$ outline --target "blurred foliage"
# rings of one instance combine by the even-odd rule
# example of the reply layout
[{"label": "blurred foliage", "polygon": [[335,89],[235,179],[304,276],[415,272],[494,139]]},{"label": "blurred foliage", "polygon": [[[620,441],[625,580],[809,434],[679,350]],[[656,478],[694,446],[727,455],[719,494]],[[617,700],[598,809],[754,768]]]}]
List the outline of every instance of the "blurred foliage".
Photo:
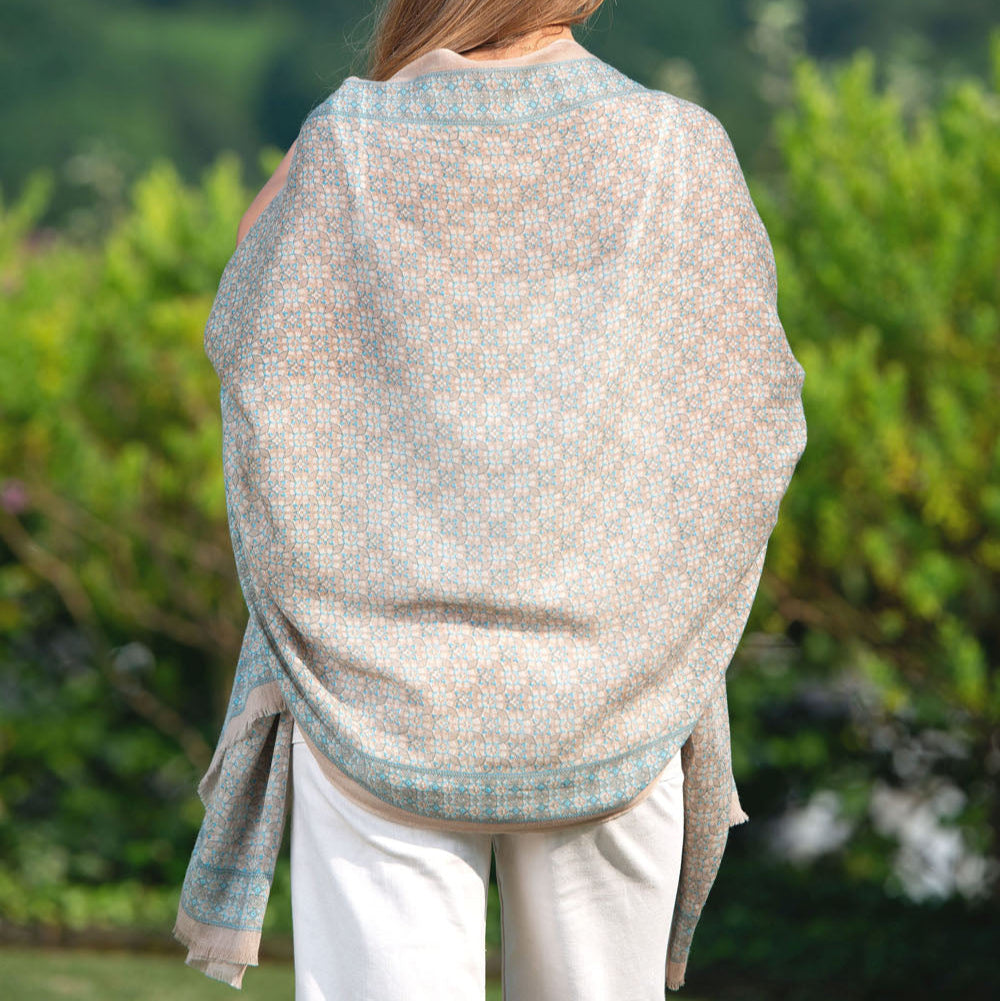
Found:
[{"label": "blurred foliage", "polygon": [[226,528],[216,379],[200,348],[204,322],[247,198],[238,161],[232,155],[221,157],[197,188],[187,188],[169,163],[156,163],[135,185],[129,206],[100,246],[77,245],[54,233],[41,240],[31,229],[52,189],[51,173],[38,171],[20,200],[0,214],[0,328],[14,333],[0,341],[0,467],[8,477],[0,495],[0,623],[0,687],[0,856],[25,878],[45,881],[139,879],[174,882],[183,876],[188,839],[200,820],[200,805],[190,792],[210,757],[214,726],[221,720],[246,618]]},{"label": "blurred foliage", "polygon": [[994,958],[1000,931],[1000,909],[986,901],[970,903],[959,898],[918,903],[885,895],[878,886],[862,878],[845,877],[839,862],[831,858],[800,872],[765,858],[758,852],[728,856],[698,930],[698,945],[692,951],[686,979],[692,991],[716,1001],[882,1001],[904,997],[915,1001],[992,1001],[1000,995],[1000,968]]},{"label": "blurred foliage", "polygon": [[[364,49],[376,4],[371,0],[121,0],[0,0],[0,133],[18,141],[0,143],[0,184],[7,192],[20,190],[30,173],[44,163],[60,173],[62,182],[54,192],[42,222],[62,228],[90,218],[87,208],[94,196],[117,197],[159,157],[167,157],[190,182],[222,148],[250,161],[261,145],[288,149],[304,116],[348,75],[364,74]],[[974,0],[708,0],[682,7],[657,0],[608,0],[586,28],[576,29],[580,42],[637,79],[704,104],[730,126],[737,149],[757,150],[774,112],[790,99],[786,68],[795,53],[807,53],[822,64],[843,58],[861,44],[876,53],[886,79],[908,102],[929,103],[956,74],[986,72],[983,38],[996,17],[993,5]]]},{"label": "blurred foliage", "polygon": [[[751,823],[734,828],[712,919],[730,930],[729,970],[792,969],[808,981],[809,952],[831,936],[829,922],[851,909],[840,962],[853,971],[866,925],[896,913],[904,935],[939,934],[936,907],[891,911],[903,891],[893,864],[900,845],[872,820],[872,793],[882,786],[921,791],[948,781],[963,792],[962,806],[948,821],[975,851],[1000,858],[1000,684],[997,643],[1000,497],[998,283],[1000,252],[1000,33],[990,37],[991,81],[959,80],[915,117],[874,80],[874,55],[862,51],[828,78],[811,59],[794,62],[794,98],[775,123],[781,167],[749,186],[776,248],[782,321],[807,374],[804,393],[810,440],[782,507],[757,601],[730,677],[734,770]],[[0,330],[0,415],[0,919],[14,923],[160,923],[171,910],[203,811],[194,792],[218,733],[246,619],[226,529],[216,380],[201,345],[204,323],[249,198],[240,157],[226,152],[191,185],[168,160],[157,160],[130,186],[125,204],[100,203],[107,216],[89,241],[38,225],[58,188],[53,170],[35,170],[17,200],[0,204]],[[747,863],[771,845],[774,817],[831,789],[852,833],[810,865]],[[757,939],[752,924],[768,929],[822,886],[833,886],[825,919]],[[855,970],[892,990],[905,977],[895,945],[886,942]],[[746,914],[746,899],[778,881],[781,872],[789,897],[760,897],[762,911]],[[986,947],[970,932],[961,962],[985,970]],[[932,991],[934,969],[916,964],[908,992]],[[280,878],[268,922],[284,922]],[[706,955],[715,932],[701,931],[695,954]],[[282,151],[269,148],[260,165],[269,173]],[[939,986],[955,974],[941,961]],[[948,915],[973,913],[957,900]]]},{"label": "blurred foliage", "polygon": [[[772,794],[761,791],[765,811],[779,788],[804,801],[817,786],[842,787],[846,819],[864,826],[870,805],[867,790],[876,775],[890,784],[926,789],[947,778],[967,797],[953,823],[967,828],[974,846],[1000,860],[1000,807],[995,786],[1000,764],[1000,437],[1000,297],[997,279],[1000,254],[1000,32],[992,35],[993,89],[967,79],[904,131],[897,101],[872,89],[873,57],[862,51],[827,84],[807,60],[797,65],[795,109],[779,115],[775,128],[788,170],[778,190],[751,189],[774,243],[780,284],[779,313],[807,375],[804,390],[810,441],[784,500],[752,625],[797,642],[794,658],[779,648],[767,672],[743,669],[732,698],[737,778],[773,772]],[[951,739],[916,763],[894,760],[891,752],[923,735],[943,733]],[[845,849],[848,865],[882,871],[866,860],[862,828]],[[809,680],[826,682],[826,696],[815,712],[809,706]],[[752,816],[756,789],[743,802]]]},{"label": "blurred foliage", "polygon": [[[179,881],[164,886],[133,878],[99,883],[65,882],[51,872],[51,862],[40,865],[16,872],[11,866],[0,867],[0,930],[4,922],[15,929],[47,929],[57,933],[123,931],[137,937],[147,934],[153,942],[167,937],[176,917],[180,893]],[[283,939],[286,947],[292,933],[290,861],[286,849],[277,862],[262,934],[270,940],[263,948],[277,944],[274,936]]]}]

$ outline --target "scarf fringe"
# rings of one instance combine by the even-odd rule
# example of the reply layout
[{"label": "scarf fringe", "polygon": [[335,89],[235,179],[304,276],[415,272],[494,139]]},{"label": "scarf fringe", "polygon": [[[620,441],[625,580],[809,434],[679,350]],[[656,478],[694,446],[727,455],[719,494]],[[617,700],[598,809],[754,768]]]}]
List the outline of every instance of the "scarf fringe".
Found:
[{"label": "scarf fringe", "polygon": [[248,966],[232,964],[224,961],[210,960],[203,960],[190,956],[184,961],[187,965],[213,979],[227,984],[237,989],[242,989],[242,983],[245,972]]},{"label": "scarf fringe", "polygon": [[729,825],[731,827],[745,822],[749,820],[749,816],[743,809],[740,803],[738,793],[734,784],[730,802]]},{"label": "scarf fringe", "polygon": [[249,966],[258,966],[260,932],[232,929],[206,924],[192,917],[180,905],[172,933],[174,938],[189,948],[185,963],[212,978],[241,990],[243,975]]},{"label": "scarf fringe", "polygon": [[244,710],[228,722],[221,734],[211,761],[205,774],[199,783],[197,791],[202,803],[207,806],[218,779],[226,751],[243,736],[258,719],[284,711],[287,707],[277,682],[269,682],[250,690]]},{"label": "scarf fringe", "polygon": [[666,987],[671,990],[677,990],[685,984],[686,960],[678,962],[668,960],[666,972]]}]

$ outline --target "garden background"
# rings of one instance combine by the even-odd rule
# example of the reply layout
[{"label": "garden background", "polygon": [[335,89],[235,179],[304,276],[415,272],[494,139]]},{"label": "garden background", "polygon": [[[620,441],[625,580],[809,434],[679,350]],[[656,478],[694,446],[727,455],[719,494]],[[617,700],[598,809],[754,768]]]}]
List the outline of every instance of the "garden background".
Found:
[{"label": "garden background", "polygon": [[[1000,475],[1000,17],[986,0],[722,0],[610,0],[576,39],[633,78],[706,106],[728,130],[775,249],[781,322],[806,374],[804,396],[809,442],[782,506],[755,606],[729,673],[735,776],[751,822],[736,826],[694,941],[684,996],[703,999],[985,999],[1000,996]],[[195,791],[219,732],[246,617],[225,521],[216,376],[202,350],[202,330],[242,214],[289,146],[306,114],[351,74],[363,75],[370,6],[341,0],[0,0],[0,634],[0,987],[9,998],[222,998],[231,989],[187,968],[170,932],[183,875],[203,811]],[[247,972],[245,997],[291,997],[287,831],[262,942],[262,968]],[[492,885],[489,918],[491,990],[497,992],[498,903]]]}]

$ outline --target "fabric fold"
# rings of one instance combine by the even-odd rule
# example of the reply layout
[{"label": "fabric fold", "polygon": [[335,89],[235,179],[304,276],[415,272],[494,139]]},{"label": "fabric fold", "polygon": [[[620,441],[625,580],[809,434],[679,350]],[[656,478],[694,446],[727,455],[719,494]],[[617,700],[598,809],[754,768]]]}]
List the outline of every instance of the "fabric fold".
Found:
[{"label": "fabric fold", "polygon": [[220,760],[200,784],[206,811],[184,879],[173,936],[189,948],[185,962],[210,977],[240,988],[246,967],[257,965],[262,927],[277,858],[284,834],[293,718],[277,706],[273,689],[253,691],[248,708],[225,729],[220,745]]}]

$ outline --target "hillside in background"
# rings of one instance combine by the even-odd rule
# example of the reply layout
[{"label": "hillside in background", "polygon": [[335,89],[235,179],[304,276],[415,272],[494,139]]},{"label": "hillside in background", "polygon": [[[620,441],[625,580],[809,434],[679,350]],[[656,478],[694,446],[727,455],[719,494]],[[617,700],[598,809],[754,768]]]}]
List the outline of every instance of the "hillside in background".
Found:
[{"label": "hillside in background", "polygon": [[[235,151],[249,166],[248,184],[262,183],[266,175],[257,158],[262,148],[288,149],[308,111],[350,74],[363,75],[373,5],[341,0],[109,0],[0,0],[0,184],[5,202],[14,201],[31,170],[45,165],[56,173],[56,192],[42,225],[88,230],[100,216],[88,211],[95,202],[114,202],[156,158],[170,160],[187,180],[195,180],[223,149]],[[787,104],[792,59],[805,52],[819,63],[842,62],[861,46],[873,51],[881,80],[914,106],[932,100],[948,80],[960,75],[987,76],[986,38],[995,9],[981,0],[709,0],[683,5],[654,0],[608,0],[587,29],[577,29],[578,40],[604,59],[643,82],[705,105],[725,124],[746,167],[764,175],[774,160],[767,129],[776,109]]]}]

